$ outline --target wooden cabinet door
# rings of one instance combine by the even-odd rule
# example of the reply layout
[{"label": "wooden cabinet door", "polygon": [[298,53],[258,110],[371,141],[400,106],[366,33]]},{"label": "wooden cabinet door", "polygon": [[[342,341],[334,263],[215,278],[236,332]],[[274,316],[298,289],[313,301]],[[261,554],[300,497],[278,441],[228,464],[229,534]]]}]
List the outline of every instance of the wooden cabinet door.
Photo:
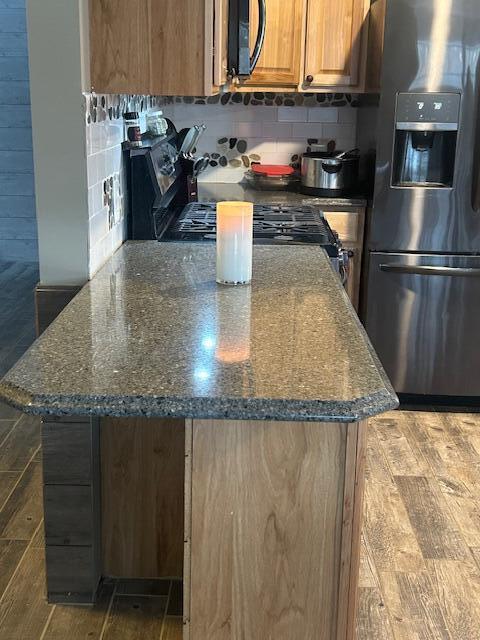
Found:
[{"label": "wooden cabinet door", "polygon": [[[227,18],[223,11],[227,4],[226,0],[90,0],[91,85],[97,93],[113,93],[167,95],[210,95],[214,89],[215,80],[220,81],[224,77],[222,67],[226,66],[225,60],[227,39],[225,33]],[[219,56],[219,67],[214,69],[214,51],[215,47]],[[219,17],[219,22],[216,28],[214,6]],[[214,45],[214,37],[218,37],[218,43]]]},{"label": "wooden cabinet door", "polygon": [[331,228],[338,233],[339,237],[344,249],[350,252],[349,266],[348,271],[348,279],[345,288],[354,308],[358,311],[359,304],[363,251],[363,247],[365,220],[365,210],[360,207],[347,210],[339,210],[325,211],[324,214]]},{"label": "wooden cabinet door", "polygon": [[214,49],[213,72],[213,83],[217,88],[223,85],[227,82],[228,62],[228,36],[229,0],[214,0]]},{"label": "wooden cabinet door", "polygon": [[150,94],[150,55],[148,21],[149,0],[90,0],[89,7],[90,31],[91,85],[95,92],[103,93]]},{"label": "wooden cabinet door", "polygon": [[369,0],[308,0],[306,36],[305,69],[305,78],[302,86],[305,91],[310,87],[330,86],[347,87],[360,85],[360,61],[364,22],[367,18],[369,6]]},{"label": "wooden cabinet door", "polygon": [[214,7],[213,0],[149,0],[150,6],[151,72],[150,92],[154,95],[182,95],[186,96],[203,95],[211,95],[213,86],[214,22]]},{"label": "wooden cabinet door", "polygon": [[[266,9],[267,21],[265,41],[261,55],[255,71],[250,80],[245,83],[251,85],[271,87],[280,86],[297,86],[301,79],[302,55],[302,38],[304,30],[304,13],[306,4],[305,0],[266,0]],[[252,52],[255,43],[258,27],[258,0],[250,0],[251,23],[250,42]]]}]

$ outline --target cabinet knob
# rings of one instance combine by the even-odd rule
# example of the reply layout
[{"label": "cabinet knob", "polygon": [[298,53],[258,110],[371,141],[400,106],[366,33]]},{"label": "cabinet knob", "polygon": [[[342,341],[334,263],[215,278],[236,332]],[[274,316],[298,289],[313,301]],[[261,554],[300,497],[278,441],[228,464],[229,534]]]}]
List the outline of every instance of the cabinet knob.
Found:
[{"label": "cabinet knob", "polygon": [[306,82],[308,83],[312,83],[314,80],[314,79],[313,75],[308,75],[306,78]]}]

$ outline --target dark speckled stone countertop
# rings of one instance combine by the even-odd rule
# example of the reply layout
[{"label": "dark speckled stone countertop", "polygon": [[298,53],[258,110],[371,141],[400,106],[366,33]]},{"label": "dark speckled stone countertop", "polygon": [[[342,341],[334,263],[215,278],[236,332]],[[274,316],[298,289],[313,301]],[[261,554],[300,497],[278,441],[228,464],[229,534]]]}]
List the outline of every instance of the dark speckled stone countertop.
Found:
[{"label": "dark speckled stone countertop", "polygon": [[254,278],[252,286],[226,287],[215,283],[215,246],[208,244],[146,242],[127,242],[78,295],[0,383],[0,397],[28,413],[65,415],[164,416],[211,418],[338,421],[353,422],[398,406],[396,397],[324,251],[317,247],[254,247]]},{"label": "dark speckled stone countertop", "polygon": [[260,204],[279,204],[293,206],[302,206],[307,205],[319,209],[361,207],[367,207],[367,201],[364,196],[346,197],[329,197],[311,196],[291,191],[276,191],[256,190],[250,187],[246,181],[235,183],[212,183],[199,180],[198,185],[198,201],[203,202],[216,202],[224,200],[243,200]]}]

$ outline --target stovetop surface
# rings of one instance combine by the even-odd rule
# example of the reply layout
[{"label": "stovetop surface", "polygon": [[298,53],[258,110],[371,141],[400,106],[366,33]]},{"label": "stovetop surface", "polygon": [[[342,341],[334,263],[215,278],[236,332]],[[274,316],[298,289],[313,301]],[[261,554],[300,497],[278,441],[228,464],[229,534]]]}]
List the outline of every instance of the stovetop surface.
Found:
[{"label": "stovetop surface", "polygon": [[[319,211],[309,206],[257,204],[254,207],[254,243],[259,244],[317,244],[325,247],[333,256],[338,250],[337,241],[327,222]],[[179,216],[167,230],[161,240],[194,241],[202,241],[215,240],[216,234],[216,203],[190,203],[183,210]]]}]

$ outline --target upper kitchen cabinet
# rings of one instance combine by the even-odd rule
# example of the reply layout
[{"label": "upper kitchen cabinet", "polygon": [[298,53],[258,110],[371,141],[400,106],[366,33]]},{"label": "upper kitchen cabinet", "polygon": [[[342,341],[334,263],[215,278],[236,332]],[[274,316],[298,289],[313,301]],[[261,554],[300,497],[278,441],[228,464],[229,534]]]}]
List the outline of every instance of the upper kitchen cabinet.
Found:
[{"label": "upper kitchen cabinet", "polygon": [[307,91],[317,88],[363,88],[366,81],[366,63],[368,44],[368,35],[370,0],[308,0],[305,48],[305,74],[302,89]]},{"label": "upper kitchen cabinet", "polygon": [[209,95],[218,91],[218,86],[226,81],[227,32],[228,22],[228,0],[89,0],[90,20],[91,87],[96,93],[131,93],[161,95]]},{"label": "upper kitchen cabinet", "polygon": [[[302,58],[306,4],[307,0],[266,0],[266,28],[264,45],[258,63],[250,80],[245,82],[245,86],[265,87],[297,87],[302,73],[303,63]],[[258,0],[250,0],[251,23],[250,38],[251,49],[253,50],[258,29],[259,15],[259,9]]]}]

